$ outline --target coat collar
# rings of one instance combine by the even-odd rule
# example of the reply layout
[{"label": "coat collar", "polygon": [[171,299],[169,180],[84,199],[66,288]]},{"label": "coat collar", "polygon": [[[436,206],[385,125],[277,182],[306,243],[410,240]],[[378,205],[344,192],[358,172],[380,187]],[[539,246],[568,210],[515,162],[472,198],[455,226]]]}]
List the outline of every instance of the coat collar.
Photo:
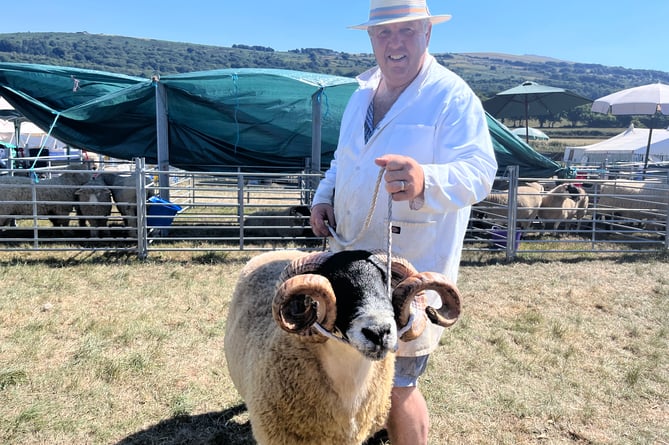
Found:
[{"label": "coat collar", "polygon": [[[436,61],[432,55],[427,54],[423,65],[418,75],[398,98],[389,111],[384,117],[368,142],[369,143],[374,140],[376,135],[407,107],[417,99],[422,87],[426,80],[431,67]],[[359,83],[359,90],[365,93],[360,105],[362,112],[366,113],[367,108],[372,99],[373,95],[381,80],[382,74],[378,66],[377,66],[355,77]]]}]

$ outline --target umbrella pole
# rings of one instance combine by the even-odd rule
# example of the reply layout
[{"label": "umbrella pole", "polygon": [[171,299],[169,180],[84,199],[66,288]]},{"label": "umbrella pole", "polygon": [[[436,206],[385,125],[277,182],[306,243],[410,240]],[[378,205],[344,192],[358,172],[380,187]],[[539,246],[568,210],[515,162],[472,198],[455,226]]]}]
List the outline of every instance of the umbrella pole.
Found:
[{"label": "umbrella pole", "polygon": [[649,132],[648,140],[646,149],[644,165],[643,173],[644,175],[644,180],[646,174],[648,165],[650,149],[652,139],[653,125],[653,121],[651,118],[651,124]]},{"label": "umbrella pole", "polygon": [[529,146],[529,126],[528,122],[529,112],[529,105],[527,97],[527,95],[525,95],[524,106],[525,104],[525,118],[526,126],[525,124],[526,130],[526,142]]}]

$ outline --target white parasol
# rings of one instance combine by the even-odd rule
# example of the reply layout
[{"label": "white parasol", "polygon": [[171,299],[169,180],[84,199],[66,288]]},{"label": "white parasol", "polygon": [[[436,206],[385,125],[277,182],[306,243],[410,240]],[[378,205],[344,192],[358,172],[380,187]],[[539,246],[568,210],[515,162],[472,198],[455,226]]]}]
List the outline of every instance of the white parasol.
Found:
[{"label": "white parasol", "polygon": [[[658,82],[651,84],[625,89],[600,98],[594,101],[591,108],[593,112],[608,113],[615,115],[648,115],[653,116],[658,112],[669,116],[669,85]],[[651,122],[645,158],[644,173],[647,168],[653,128],[652,121]]]}]

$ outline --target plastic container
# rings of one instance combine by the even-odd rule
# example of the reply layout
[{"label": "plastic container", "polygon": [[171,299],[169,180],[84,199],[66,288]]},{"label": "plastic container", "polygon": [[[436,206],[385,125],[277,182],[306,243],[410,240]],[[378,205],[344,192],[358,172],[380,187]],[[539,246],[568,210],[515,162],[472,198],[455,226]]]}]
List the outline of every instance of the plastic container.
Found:
[{"label": "plastic container", "polygon": [[[508,237],[508,233],[505,228],[497,227],[493,227],[491,233],[492,237],[495,247],[506,249]],[[515,231],[515,238],[514,250],[517,249],[520,243],[522,231]]]},{"label": "plastic container", "polygon": [[152,227],[166,227],[171,225],[176,214],[183,209],[179,206],[157,196],[153,196],[148,199],[147,210],[147,226]]}]

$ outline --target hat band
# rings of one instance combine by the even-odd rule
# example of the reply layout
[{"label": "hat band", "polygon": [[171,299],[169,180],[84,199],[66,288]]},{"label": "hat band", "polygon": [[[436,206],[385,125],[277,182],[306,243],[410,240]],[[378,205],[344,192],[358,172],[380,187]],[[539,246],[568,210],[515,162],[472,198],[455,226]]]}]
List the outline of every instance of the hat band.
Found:
[{"label": "hat band", "polygon": [[425,7],[414,7],[406,6],[404,7],[392,7],[376,8],[370,11],[369,20],[374,21],[389,20],[415,16],[418,18],[424,18],[430,16]]}]

